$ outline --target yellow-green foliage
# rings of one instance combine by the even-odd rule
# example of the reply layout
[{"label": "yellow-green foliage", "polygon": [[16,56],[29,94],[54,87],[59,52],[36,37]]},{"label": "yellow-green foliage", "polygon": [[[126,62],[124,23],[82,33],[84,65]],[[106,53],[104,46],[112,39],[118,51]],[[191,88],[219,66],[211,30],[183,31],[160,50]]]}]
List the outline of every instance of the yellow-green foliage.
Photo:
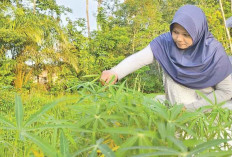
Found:
[{"label": "yellow-green foliage", "polygon": [[[131,155],[152,156],[166,155],[169,156],[196,156],[194,155],[209,156],[213,155],[220,156],[228,156],[232,155],[230,140],[231,140],[231,111],[219,107],[223,104],[210,104],[206,108],[202,108],[194,112],[190,112],[184,111],[182,105],[176,105],[168,107],[160,103],[153,100],[154,95],[145,95],[137,91],[125,88],[124,83],[119,86],[100,86],[93,82],[85,82],[73,88],[78,88],[78,94],[72,95],[61,96],[56,97],[44,94],[36,93],[25,93],[20,95],[16,94],[13,106],[1,113],[0,118],[0,129],[1,147],[0,156],[25,156],[25,157],[41,155],[49,156],[99,156],[103,155],[111,157],[118,156],[133,156]],[[205,109],[211,109],[211,112],[204,113]],[[13,96],[14,92],[9,95]],[[1,107],[5,104],[0,104]]]}]

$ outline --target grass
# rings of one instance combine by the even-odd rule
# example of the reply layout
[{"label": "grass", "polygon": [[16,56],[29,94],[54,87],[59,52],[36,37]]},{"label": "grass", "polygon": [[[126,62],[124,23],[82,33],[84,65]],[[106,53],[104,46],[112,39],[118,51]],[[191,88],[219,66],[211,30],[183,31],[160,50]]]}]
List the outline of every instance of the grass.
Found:
[{"label": "grass", "polygon": [[232,120],[231,111],[222,108],[216,104],[211,105],[212,112],[204,113],[202,109],[194,112],[182,111],[183,105],[177,105],[169,107],[154,101],[152,95],[146,95],[140,92],[126,88],[124,84],[108,86],[100,86],[94,82],[86,82],[73,88],[79,91],[73,95],[67,95],[60,98],[38,93],[15,95],[13,106],[11,100],[1,100],[1,102],[9,102],[9,106],[6,104],[0,104],[3,107],[0,118],[0,156],[8,157],[15,156],[23,156],[27,157],[36,156],[59,156],[63,157],[70,156],[101,156],[112,157],[135,156],[139,157],[150,156],[223,156],[228,156],[232,155],[231,146],[229,143],[231,136],[230,132]]}]

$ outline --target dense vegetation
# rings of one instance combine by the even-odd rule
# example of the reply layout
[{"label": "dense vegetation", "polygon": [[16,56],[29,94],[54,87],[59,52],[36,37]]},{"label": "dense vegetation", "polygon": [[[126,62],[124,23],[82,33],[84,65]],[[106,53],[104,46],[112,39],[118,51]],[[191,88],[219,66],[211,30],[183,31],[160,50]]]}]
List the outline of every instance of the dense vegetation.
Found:
[{"label": "dense vegetation", "polygon": [[[14,98],[10,92],[5,100],[10,101],[1,103],[6,105],[1,107],[2,116],[0,116],[1,131],[0,156],[42,156],[46,155],[50,157],[63,156],[104,156],[108,157],[121,156],[203,156],[227,156],[232,155],[231,136],[231,122],[232,120],[231,111],[220,108],[221,104],[216,104],[212,101],[212,106],[207,107],[212,112],[204,113],[202,109],[195,112],[187,112],[182,110],[183,105],[166,106],[153,100],[154,95],[145,95],[137,91],[125,88],[125,83],[119,86],[100,86],[96,83],[92,82],[87,82],[73,88],[78,89],[77,95],[70,95],[54,100],[54,96],[43,94],[33,93],[31,94],[25,93],[20,96],[18,95]],[[15,104],[10,100],[15,98]],[[22,102],[21,96],[24,98]]]},{"label": "dense vegetation", "polygon": [[[224,25],[220,6],[217,0],[153,0],[125,0],[121,5],[118,0],[102,1],[98,9],[97,19],[98,29],[93,30],[88,37],[86,19],[80,19],[73,21],[67,18],[68,24],[64,26],[60,16],[72,10],[63,6],[58,6],[55,0],[0,0],[0,112],[0,156],[104,156],[185,156],[228,156],[232,154],[230,142],[231,136],[231,111],[219,108],[222,104],[210,101],[212,112],[204,113],[202,108],[194,113],[183,111],[181,105],[165,106],[153,100],[154,94],[148,94],[163,92],[162,81],[162,74],[157,64],[147,66],[130,75],[116,85],[112,86],[101,86],[98,82],[100,72],[114,66],[127,56],[136,52],[148,45],[150,41],[160,34],[169,31],[169,25],[175,12],[180,6],[188,3],[197,5],[203,9],[208,19],[210,32],[222,43],[226,50],[230,55],[230,46]],[[231,15],[231,1],[222,1],[226,19]],[[46,75],[41,83],[41,74],[46,70]]]}]

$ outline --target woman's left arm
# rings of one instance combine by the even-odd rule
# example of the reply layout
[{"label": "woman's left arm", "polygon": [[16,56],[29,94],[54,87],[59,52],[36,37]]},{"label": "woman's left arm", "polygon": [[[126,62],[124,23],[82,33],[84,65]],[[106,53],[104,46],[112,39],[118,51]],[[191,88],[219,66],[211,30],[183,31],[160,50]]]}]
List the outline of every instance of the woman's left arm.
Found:
[{"label": "woman's left arm", "polygon": [[[215,97],[216,95],[216,99],[217,103],[219,103],[230,100],[232,97],[232,76],[230,75],[227,77],[222,81],[215,86],[215,88],[214,92],[210,93],[211,94],[205,95],[213,102],[215,102]],[[185,108],[190,111],[196,110],[197,109],[201,107],[211,105],[205,99],[201,98],[201,99],[197,101],[190,104],[185,105]]]}]

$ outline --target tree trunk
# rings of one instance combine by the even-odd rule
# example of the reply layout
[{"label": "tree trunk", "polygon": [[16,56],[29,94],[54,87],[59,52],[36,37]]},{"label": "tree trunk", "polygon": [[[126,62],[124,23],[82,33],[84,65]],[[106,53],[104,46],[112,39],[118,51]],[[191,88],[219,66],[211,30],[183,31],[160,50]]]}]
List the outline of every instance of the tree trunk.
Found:
[{"label": "tree trunk", "polygon": [[[99,15],[101,5],[103,0],[98,0],[98,9],[97,7],[98,15]],[[100,30],[100,25],[98,21],[97,22],[97,29]]]},{"label": "tree trunk", "polygon": [[103,0],[98,0],[98,11],[101,6]]},{"label": "tree trunk", "polygon": [[15,88],[20,89],[22,88],[23,84],[24,77],[25,73],[23,70],[23,64],[22,63],[18,63],[16,66],[16,77],[14,82],[15,84]]},{"label": "tree trunk", "polygon": [[133,32],[133,38],[132,42],[133,40],[132,45],[132,52],[135,53],[135,36],[136,32],[134,30]]},{"label": "tree trunk", "polygon": [[89,9],[88,11],[89,6],[89,2],[90,1],[86,0],[86,9],[87,23],[88,36],[90,39],[90,31],[89,18]]},{"label": "tree trunk", "polygon": [[226,26],[226,21],[224,12],[222,4],[222,2],[223,1],[219,0],[219,3],[222,15],[224,23],[224,24],[226,31],[227,36],[229,41],[230,49],[230,53],[232,53],[232,46],[230,34],[228,28]]},{"label": "tree trunk", "polygon": [[16,0],[16,5],[18,9],[20,7],[19,0]]},{"label": "tree trunk", "polygon": [[16,66],[16,72],[15,70],[16,77],[14,81],[15,87],[16,89],[20,89],[22,88],[24,84],[26,84],[31,77],[32,71],[31,69],[29,72],[26,72],[26,67],[28,66],[23,63],[17,63]]},{"label": "tree trunk", "polygon": [[33,13],[36,14],[36,1],[38,0],[34,0],[33,5]]}]

